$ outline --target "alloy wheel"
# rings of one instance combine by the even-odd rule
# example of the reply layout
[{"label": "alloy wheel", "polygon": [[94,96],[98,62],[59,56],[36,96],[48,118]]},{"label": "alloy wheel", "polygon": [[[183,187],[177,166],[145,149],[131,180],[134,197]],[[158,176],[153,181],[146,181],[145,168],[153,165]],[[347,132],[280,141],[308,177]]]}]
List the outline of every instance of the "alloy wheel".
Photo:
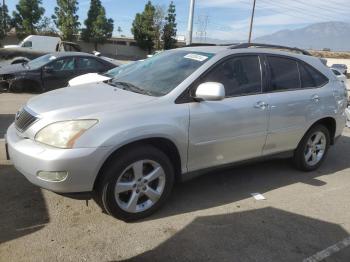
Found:
[{"label": "alloy wheel", "polygon": [[304,153],[305,162],[310,166],[314,166],[315,165],[321,161],[325,153],[326,145],[326,137],[324,133],[319,131],[317,131],[310,136],[306,145],[306,147]]},{"label": "alloy wheel", "polygon": [[140,160],[129,165],[122,173],[119,177],[115,185],[114,193],[116,201],[119,207],[125,211],[131,213],[136,213],[144,211],[150,208],[160,199],[165,187],[166,178],[164,170],[160,164],[152,160]]}]

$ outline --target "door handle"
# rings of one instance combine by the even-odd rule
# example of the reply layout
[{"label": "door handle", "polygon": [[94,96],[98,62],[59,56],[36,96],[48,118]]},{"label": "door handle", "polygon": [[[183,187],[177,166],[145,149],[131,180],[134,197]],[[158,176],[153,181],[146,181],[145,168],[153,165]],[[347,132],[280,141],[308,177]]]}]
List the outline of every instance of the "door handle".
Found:
[{"label": "door handle", "polygon": [[260,109],[264,110],[267,106],[268,108],[268,104],[267,103],[262,101],[258,101],[254,106],[254,108]]},{"label": "door handle", "polygon": [[320,98],[317,94],[316,94],[312,96],[311,100],[315,102],[319,102]]}]

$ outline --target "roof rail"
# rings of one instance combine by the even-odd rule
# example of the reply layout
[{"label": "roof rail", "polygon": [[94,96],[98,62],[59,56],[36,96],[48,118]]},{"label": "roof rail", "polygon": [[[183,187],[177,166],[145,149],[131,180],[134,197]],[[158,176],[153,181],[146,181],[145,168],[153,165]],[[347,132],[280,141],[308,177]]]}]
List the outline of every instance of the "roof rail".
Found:
[{"label": "roof rail", "polygon": [[186,47],[190,47],[205,46],[216,46],[216,44],[208,43],[191,43],[191,44],[184,46]]},{"label": "roof rail", "polygon": [[279,49],[285,50],[296,51],[304,55],[313,56],[308,51],[295,47],[291,47],[276,45],[269,44],[253,43],[242,43],[238,44],[229,46],[230,49],[237,49],[242,48],[257,47]]},{"label": "roof rail", "polygon": [[238,43],[225,43],[221,44],[207,43],[192,43],[188,45],[185,45],[185,47],[190,47],[205,46],[232,46],[240,44]]}]

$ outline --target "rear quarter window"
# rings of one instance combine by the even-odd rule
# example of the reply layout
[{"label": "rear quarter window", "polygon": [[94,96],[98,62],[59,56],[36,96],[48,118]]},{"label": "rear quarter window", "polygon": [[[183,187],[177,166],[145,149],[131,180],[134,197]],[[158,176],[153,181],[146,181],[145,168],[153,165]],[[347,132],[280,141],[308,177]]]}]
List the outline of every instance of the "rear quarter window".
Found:
[{"label": "rear quarter window", "polygon": [[328,82],[328,78],[321,73],[319,72],[311,66],[310,66],[305,63],[299,62],[298,64],[301,77],[302,87],[305,88],[313,88],[320,87],[327,83]]}]

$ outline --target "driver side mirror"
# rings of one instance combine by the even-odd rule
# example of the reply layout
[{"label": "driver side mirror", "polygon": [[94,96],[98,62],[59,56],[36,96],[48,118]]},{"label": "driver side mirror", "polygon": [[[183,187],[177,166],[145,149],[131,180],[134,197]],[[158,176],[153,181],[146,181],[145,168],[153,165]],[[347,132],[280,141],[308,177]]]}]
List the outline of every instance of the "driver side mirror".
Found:
[{"label": "driver side mirror", "polygon": [[43,69],[44,72],[47,73],[52,73],[54,70],[55,69],[51,66],[45,66]]},{"label": "driver side mirror", "polygon": [[206,82],[201,84],[197,87],[197,89],[195,95],[195,99],[197,99],[201,101],[219,101],[224,99],[225,97],[225,89],[223,84],[216,82]]}]

